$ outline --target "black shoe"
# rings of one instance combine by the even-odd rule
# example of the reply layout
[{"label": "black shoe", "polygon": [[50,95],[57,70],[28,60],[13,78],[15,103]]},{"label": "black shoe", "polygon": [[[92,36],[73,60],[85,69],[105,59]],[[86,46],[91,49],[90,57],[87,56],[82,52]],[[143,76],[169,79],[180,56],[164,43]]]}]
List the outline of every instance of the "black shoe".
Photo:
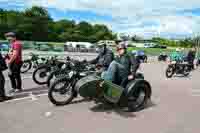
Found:
[{"label": "black shoe", "polygon": [[0,97],[0,102],[1,102],[5,101],[3,97]]},{"label": "black shoe", "polygon": [[3,96],[5,97],[0,97],[0,102],[5,102],[3,101],[11,100],[13,98],[11,97]]}]

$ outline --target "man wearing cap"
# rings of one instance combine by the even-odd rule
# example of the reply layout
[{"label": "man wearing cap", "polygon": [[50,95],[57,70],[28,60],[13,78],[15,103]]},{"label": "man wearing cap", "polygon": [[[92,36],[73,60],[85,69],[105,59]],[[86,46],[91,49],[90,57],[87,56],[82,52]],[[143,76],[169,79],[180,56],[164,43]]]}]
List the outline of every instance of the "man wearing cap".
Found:
[{"label": "man wearing cap", "polygon": [[138,60],[131,54],[127,53],[126,46],[123,42],[116,42],[117,44],[117,54],[118,54],[114,61],[111,63],[107,71],[102,75],[103,79],[112,81],[112,82],[121,86],[124,87],[127,85],[128,81],[134,79],[135,77],[136,72],[139,67],[140,64]]},{"label": "man wearing cap", "polygon": [[20,71],[22,64],[22,46],[21,42],[17,40],[16,35],[14,32],[10,32],[5,34],[6,39],[10,42],[11,47],[9,53],[8,52],[8,57],[6,61],[8,65],[9,71],[9,76],[11,83],[12,88],[13,88],[12,92],[14,92],[18,90],[21,91],[22,89],[22,84]]},{"label": "man wearing cap", "polygon": [[107,69],[112,61],[113,61],[114,57],[114,56],[113,52],[109,49],[107,48],[106,44],[100,44],[98,45],[100,49],[99,51],[99,55],[94,60],[90,61],[89,62],[89,63],[98,65],[99,66],[103,68],[103,70],[107,70]]}]

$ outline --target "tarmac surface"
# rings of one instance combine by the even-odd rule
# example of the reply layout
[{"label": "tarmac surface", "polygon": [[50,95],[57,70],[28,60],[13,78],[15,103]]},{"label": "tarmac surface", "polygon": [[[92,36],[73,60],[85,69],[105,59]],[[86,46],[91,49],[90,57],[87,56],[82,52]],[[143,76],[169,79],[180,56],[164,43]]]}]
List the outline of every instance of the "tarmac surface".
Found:
[{"label": "tarmac surface", "polygon": [[[85,101],[81,98],[75,99],[73,103],[69,105],[61,107],[57,107],[51,104],[47,96],[48,87],[43,86],[39,86],[32,81],[32,73],[30,72],[22,75],[23,79],[23,84],[24,92],[16,93],[14,99],[1,103],[0,104],[0,133],[130,133],[134,132],[141,133],[200,133],[200,114],[199,116],[200,108],[200,68],[195,70],[187,77],[175,76],[169,80],[165,76],[165,71],[168,64],[161,62],[150,62],[141,66],[140,71],[144,73],[145,79],[150,82],[152,89],[152,97],[146,108],[138,112],[134,112],[132,113],[123,111],[119,109],[113,108],[107,106],[97,105],[92,102]],[[10,87],[9,80],[6,76],[6,89],[8,93]]]}]

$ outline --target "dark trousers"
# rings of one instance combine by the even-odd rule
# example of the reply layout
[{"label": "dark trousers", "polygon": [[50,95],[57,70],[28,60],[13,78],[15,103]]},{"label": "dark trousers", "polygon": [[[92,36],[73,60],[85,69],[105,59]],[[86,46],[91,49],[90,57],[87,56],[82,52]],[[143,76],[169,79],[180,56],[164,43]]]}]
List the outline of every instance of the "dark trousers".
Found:
[{"label": "dark trousers", "polygon": [[11,63],[9,70],[10,68],[11,74],[10,72],[9,76],[11,83],[11,85],[13,89],[22,89],[22,85],[21,74],[20,70],[22,65],[22,63],[16,64],[17,63],[13,63],[12,65]]},{"label": "dark trousers", "polygon": [[3,74],[0,70],[0,97],[3,97],[1,98],[5,97],[5,92],[4,88],[5,84],[5,79]]}]

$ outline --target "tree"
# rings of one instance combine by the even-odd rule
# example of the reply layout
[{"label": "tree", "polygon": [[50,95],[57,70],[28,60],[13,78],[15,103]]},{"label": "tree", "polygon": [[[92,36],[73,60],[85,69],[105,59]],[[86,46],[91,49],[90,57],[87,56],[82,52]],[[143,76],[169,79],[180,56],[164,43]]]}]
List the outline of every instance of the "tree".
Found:
[{"label": "tree", "polygon": [[22,11],[15,11],[11,10],[9,11],[1,9],[0,10],[0,38],[3,39],[4,37],[4,33],[9,31],[13,31],[17,32],[20,38],[20,39],[24,40],[39,41],[51,41],[55,42],[74,41],[81,41],[96,42],[100,40],[109,39],[107,40],[113,39],[116,37],[112,32],[106,25],[102,25],[98,24],[93,26],[93,25],[87,22],[83,21],[77,24],[73,20],[69,20],[65,19],[57,21],[53,21],[48,12],[45,8],[36,6],[31,7],[33,8],[27,8],[26,10]]},{"label": "tree", "polygon": [[41,7],[33,6],[35,7],[29,8],[31,9],[26,9],[24,13],[25,19],[24,24],[28,23],[30,25],[27,25],[29,30],[31,30],[27,32],[32,32],[32,37],[31,39],[35,41],[45,41],[48,37],[48,22],[52,20],[49,15],[47,10]]}]

